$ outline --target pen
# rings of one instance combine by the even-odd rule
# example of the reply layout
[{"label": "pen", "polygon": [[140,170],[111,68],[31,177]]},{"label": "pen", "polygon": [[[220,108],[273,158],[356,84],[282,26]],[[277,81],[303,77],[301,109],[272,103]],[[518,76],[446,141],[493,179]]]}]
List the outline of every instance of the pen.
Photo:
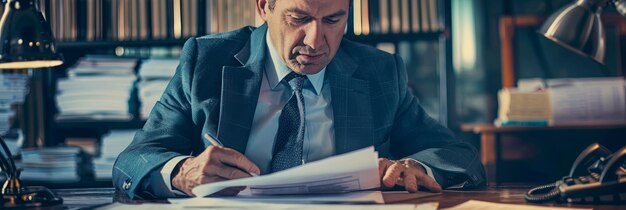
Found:
[{"label": "pen", "polygon": [[[209,132],[205,133],[203,137],[207,140],[213,145],[218,146],[224,146],[220,141],[209,133],[207,133]],[[244,171],[253,177],[259,176],[259,175],[254,173],[248,172],[244,170]]]}]

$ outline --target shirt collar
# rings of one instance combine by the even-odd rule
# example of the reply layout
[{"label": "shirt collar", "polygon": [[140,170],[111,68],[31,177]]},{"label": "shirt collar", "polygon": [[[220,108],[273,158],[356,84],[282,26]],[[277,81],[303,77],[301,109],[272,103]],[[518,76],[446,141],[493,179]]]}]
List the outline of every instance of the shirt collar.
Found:
[{"label": "shirt collar", "polygon": [[[266,67],[267,71],[266,72],[271,89],[275,89],[282,79],[293,71],[287,66],[278,53],[271,42],[268,32],[266,35],[266,43],[269,51],[270,57],[272,62],[267,62]],[[306,75],[308,79],[311,83],[314,89],[316,94],[319,95],[323,86],[324,81],[323,81],[326,69],[325,66],[321,71],[315,74],[311,75]]]}]

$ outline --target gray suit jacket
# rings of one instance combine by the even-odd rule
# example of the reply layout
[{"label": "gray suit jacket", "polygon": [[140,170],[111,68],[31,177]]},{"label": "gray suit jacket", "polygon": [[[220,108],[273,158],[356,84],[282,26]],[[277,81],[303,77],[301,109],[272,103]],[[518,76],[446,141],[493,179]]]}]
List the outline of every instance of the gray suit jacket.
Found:
[{"label": "gray suit jacket", "polygon": [[[202,139],[202,133],[209,132],[217,135],[225,145],[242,153],[245,151],[258,98],[267,50],[265,42],[267,28],[264,24],[260,28],[246,27],[235,31],[189,39],[184,46],[177,71],[158,103],[154,107],[143,129],[137,132],[132,143],[119,155],[113,170],[113,185],[133,198],[159,197],[159,192],[150,192],[148,185],[150,179],[159,178],[150,176],[151,172],[161,167],[171,158],[182,155],[198,155],[210,144]],[[381,157],[396,159],[408,157],[418,160],[431,167],[438,182],[444,187],[464,182],[466,189],[485,186],[485,172],[475,148],[467,143],[456,139],[450,131],[428,116],[408,89],[405,66],[399,56],[386,53],[371,47],[344,39],[335,57],[327,67],[325,78],[329,83],[331,88],[335,135],[335,150],[339,154],[374,145]]]}]

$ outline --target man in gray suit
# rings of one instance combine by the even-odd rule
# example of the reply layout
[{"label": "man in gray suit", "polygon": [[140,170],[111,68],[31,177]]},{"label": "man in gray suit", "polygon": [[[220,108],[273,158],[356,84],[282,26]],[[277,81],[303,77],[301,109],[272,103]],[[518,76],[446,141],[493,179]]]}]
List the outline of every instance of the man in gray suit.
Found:
[{"label": "man in gray suit", "polygon": [[[450,131],[428,116],[408,89],[405,66],[400,57],[343,39],[351,0],[256,0],[257,10],[267,23],[258,28],[248,27],[230,32],[189,39],[184,46],[177,71],[160,100],[155,106],[143,129],[138,131],[132,143],[117,159],[113,172],[113,184],[133,198],[170,197],[181,195],[193,195],[191,189],[200,184],[247,177],[250,173],[267,174],[335,155],[374,145],[379,154],[379,173],[383,187],[403,186],[407,191],[414,192],[421,188],[436,192],[453,185],[469,188],[485,186],[485,174],[476,151],[471,145],[456,139]],[[224,145],[219,147],[201,139],[205,134],[221,140]],[[226,189],[219,194],[235,195],[240,189]]]}]

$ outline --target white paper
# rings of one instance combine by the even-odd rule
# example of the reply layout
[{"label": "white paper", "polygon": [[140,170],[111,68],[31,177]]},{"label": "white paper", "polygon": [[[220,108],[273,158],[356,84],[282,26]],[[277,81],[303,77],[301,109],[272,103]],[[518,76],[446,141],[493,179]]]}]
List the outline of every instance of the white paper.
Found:
[{"label": "white paper", "polygon": [[136,204],[126,204],[116,203],[99,208],[96,210],[125,210],[129,209],[138,210],[153,210],[157,209],[162,210],[197,209],[203,208],[212,209],[249,209],[260,210],[264,209],[281,210],[323,209],[326,210],[394,210],[436,210],[439,204],[435,202],[429,202],[431,203],[415,204],[381,205],[331,205],[323,204],[325,205],[297,204],[282,204],[260,203],[222,203],[216,206],[203,205],[189,206],[174,204],[156,204],[152,203]]},{"label": "white paper", "polygon": [[229,187],[248,186],[250,189],[251,194],[260,195],[308,194],[335,193],[358,191],[372,189],[380,187],[380,181],[378,169],[378,156],[373,147],[369,147],[363,149],[313,162],[286,170],[266,175],[212,183],[197,186],[191,190],[197,197],[204,197],[215,193]]},{"label": "white paper", "polygon": [[573,86],[563,87],[550,88],[550,97],[553,113],[553,125],[559,125],[592,124],[595,123],[622,123],[626,122],[626,111],[625,90],[623,82],[622,84],[604,85]]},{"label": "white paper", "polygon": [[591,208],[576,208],[556,207],[538,206],[534,205],[512,204],[507,204],[495,203],[482,201],[472,200],[468,201],[453,207],[444,210],[509,210],[513,209],[518,210],[587,210],[591,210]]},{"label": "white paper", "polygon": [[227,205],[258,203],[272,203],[295,204],[327,204],[332,203],[355,204],[383,204],[384,200],[381,191],[360,191],[358,192],[343,193],[337,194],[291,195],[270,196],[272,195],[253,195],[242,192],[242,194],[236,196],[220,197],[207,197],[185,198],[172,198],[168,199],[171,203],[189,206],[195,206],[200,205],[204,206],[221,205]]}]

